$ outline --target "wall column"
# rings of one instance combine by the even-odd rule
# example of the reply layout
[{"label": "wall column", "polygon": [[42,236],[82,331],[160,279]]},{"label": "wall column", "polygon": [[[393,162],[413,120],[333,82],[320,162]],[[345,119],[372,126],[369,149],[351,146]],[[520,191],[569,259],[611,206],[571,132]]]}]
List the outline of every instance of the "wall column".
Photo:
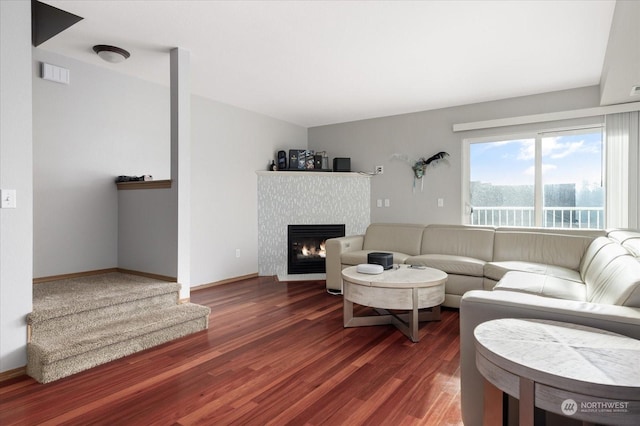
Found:
[{"label": "wall column", "polygon": [[190,131],[191,124],[190,109],[190,71],[189,52],[179,48],[173,48],[170,53],[171,95],[171,178],[176,189],[177,203],[177,280],[182,286],[180,294],[180,299],[187,299],[190,295],[191,276],[190,267],[191,202],[190,187],[191,138]]}]

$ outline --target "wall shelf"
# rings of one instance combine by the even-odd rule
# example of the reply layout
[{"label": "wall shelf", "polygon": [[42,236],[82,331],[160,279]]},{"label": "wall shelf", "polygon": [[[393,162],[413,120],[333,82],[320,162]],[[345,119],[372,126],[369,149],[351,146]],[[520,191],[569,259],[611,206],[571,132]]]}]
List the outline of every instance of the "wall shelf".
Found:
[{"label": "wall shelf", "polygon": [[372,175],[362,173],[354,172],[328,172],[316,171],[315,173],[310,170],[308,173],[303,170],[298,170],[294,171],[290,170],[283,170],[281,171],[255,171],[260,176],[310,176],[333,177],[354,177],[371,178]]},{"label": "wall shelf", "polygon": [[172,180],[168,179],[167,180],[143,181],[121,182],[116,183],[118,190],[127,190],[150,189],[164,189],[171,188]]}]

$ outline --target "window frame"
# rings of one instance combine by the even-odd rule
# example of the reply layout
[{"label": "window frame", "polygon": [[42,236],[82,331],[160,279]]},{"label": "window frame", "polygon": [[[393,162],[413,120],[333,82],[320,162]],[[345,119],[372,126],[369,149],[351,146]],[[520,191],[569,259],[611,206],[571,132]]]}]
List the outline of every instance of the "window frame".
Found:
[{"label": "window frame", "polygon": [[[470,200],[470,150],[471,144],[480,143],[499,142],[528,139],[534,139],[535,153],[534,165],[535,169],[534,182],[534,215],[535,227],[543,227],[544,221],[544,207],[542,163],[542,139],[562,134],[567,135],[585,133],[590,130],[600,129],[602,136],[602,152],[601,165],[602,180],[605,192],[608,190],[606,169],[607,157],[606,126],[604,122],[586,124],[517,132],[510,133],[496,134],[489,136],[471,137],[462,139],[462,204],[462,214],[461,223],[467,225],[471,224],[471,218],[472,208]],[[607,229],[607,197],[604,199],[604,222],[601,229]],[[530,227],[521,227],[525,230]]]}]

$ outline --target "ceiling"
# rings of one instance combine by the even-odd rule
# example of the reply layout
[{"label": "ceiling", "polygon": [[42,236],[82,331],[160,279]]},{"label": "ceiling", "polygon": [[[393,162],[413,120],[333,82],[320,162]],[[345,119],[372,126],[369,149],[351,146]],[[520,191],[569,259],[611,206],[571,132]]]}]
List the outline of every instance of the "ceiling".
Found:
[{"label": "ceiling", "polygon": [[[616,1],[191,1],[52,1],[43,2],[80,16],[83,20],[42,44],[39,48],[165,85],[169,85],[169,50],[177,46],[190,52],[191,93],[307,127],[447,107],[599,84]],[[111,44],[131,51],[131,57],[121,64],[108,64],[91,51],[94,44]]]}]

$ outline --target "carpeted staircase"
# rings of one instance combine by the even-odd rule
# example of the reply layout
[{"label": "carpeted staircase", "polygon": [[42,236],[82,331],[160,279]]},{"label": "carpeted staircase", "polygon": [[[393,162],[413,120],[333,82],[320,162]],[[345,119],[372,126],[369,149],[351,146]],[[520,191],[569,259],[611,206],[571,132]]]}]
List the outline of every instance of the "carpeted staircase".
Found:
[{"label": "carpeted staircase", "polygon": [[114,272],[94,276],[54,281],[35,285],[33,293],[33,311],[28,316],[31,334],[28,350],[27,374],[42,383],[47,383],[125,356],[207,328],[210,308],[190,303],[178,304],[180,284],[129,274]]}]

